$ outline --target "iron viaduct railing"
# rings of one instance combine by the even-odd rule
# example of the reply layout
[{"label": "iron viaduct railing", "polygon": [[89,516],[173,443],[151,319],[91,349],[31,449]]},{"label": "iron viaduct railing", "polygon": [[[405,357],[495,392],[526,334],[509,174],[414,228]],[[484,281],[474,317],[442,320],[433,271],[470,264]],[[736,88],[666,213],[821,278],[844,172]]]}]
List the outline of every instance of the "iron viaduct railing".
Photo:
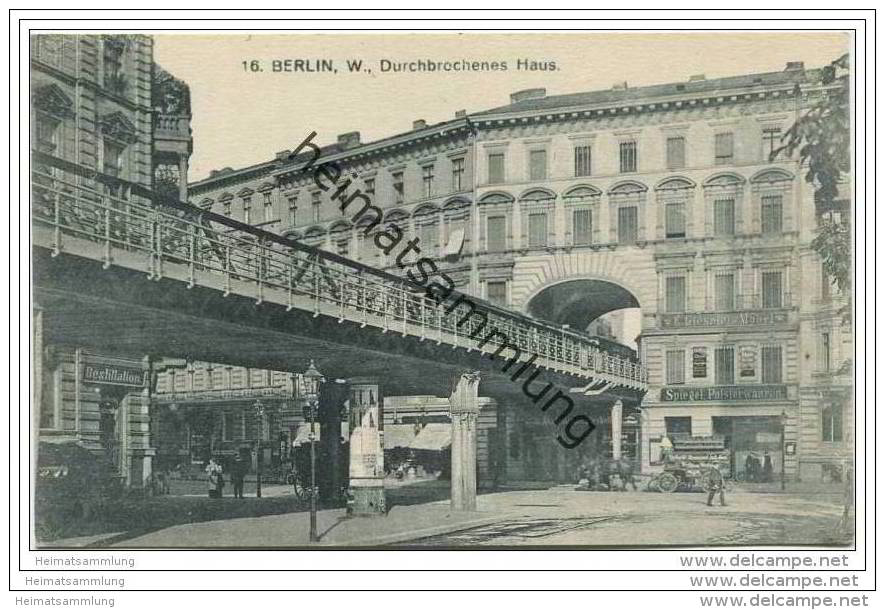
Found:
[{"label": "iron viaduct railing", "polygon": [[[151,279],[171,278],[186,282],[189,287],[200,285],[254,298],[257,304],[268,301],[339,319],[436,342],[491,354],[504,347],[498,356],[505,362],[519,350],[521,361],[537,354],[536,365],[575,376],[588,383],[600,382],[645,391],[647,383],[646,370],[637,362],[606,351],[594,339],[464,295],[464,299],[476,313],[468,316],[463,307],[448,311],[460,295],[454,294],[441,304],[428,296],[422,285],[188,204],[159,196],[145,188],[36,151],[32,153],[32,216],[35,244],[49,248],[54,256],[66,252],[102,260],[105,268],[114,265],[143,270]],[[478,346],[479,339],[490,337],[486,344]]]}]

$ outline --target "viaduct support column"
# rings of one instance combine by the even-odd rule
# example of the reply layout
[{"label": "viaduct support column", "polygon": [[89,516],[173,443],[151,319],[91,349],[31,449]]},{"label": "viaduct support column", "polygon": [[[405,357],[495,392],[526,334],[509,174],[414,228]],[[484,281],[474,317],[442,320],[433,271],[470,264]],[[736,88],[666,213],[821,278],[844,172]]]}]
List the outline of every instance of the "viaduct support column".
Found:
[{"label": "viaduct support column", "polygon": [[479,372],[461,374],[450,398],[450,407],[452,426],[451,465],[451,506],[453,510],[464,511],[476,511],[476,502],[477,475],[476,468],[477,444],[477,420],[480,409],[478,402],[478,387],[480,379]]},{"label": "viaduct support column", "polygon": [[350,432],[350,489],[353,500],[350,510],[351,514],[367,516],[382,515],[386,514],[386,504],[384,488],[384,461],[382,440],[383,408],[377,381],[372,378],[350,379],[350,412],[349,416]]},{"label": "viaduct support column", "polygon": [[620,460],[622,453],[622,440],[621,438],[623,405],[621,400],[617,400],[613,405],[611,411],[611,426],[612,448],[612,460]]}]

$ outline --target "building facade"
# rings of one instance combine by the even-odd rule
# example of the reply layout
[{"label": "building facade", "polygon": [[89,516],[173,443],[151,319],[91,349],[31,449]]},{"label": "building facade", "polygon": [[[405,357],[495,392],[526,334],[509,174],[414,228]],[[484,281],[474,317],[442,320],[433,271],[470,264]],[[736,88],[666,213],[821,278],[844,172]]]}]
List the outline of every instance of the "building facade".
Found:
[{"label": "building facade", "polygon": [[[637,353],[649,370],[649,387],[638,416],[628,408],[636,459],[644,471],[656,468],[663,436],[721,436],[731,452],[733,469],[740,474],[747,454],[770,454],[775,471],[790,477],[815,478],[851,452],[852,406],[840,398],[851,383],[842,365],[851,355],[852,338],[838,311],[845,302],[825,276],[811,245],[819,224],[812,191],[797,160],[777,151],[784,133],[809,104],[823,94],[819,72],[792,61],[780,72],[711,79],[699,75],[681,83],[641,87],[618,83],[611,90],[553,96],[538,88],[514,93],[508,105],[430,125],[417,119],[408,132],[364,144],[357,132],[345,134],[323,149],[315,164],[334,163],[349,183],[341,191],[300,170],[311,155],[303,150],[281,151],[267,161],[241,169],[226,168],[190,185],[189,196],[193,204],[397,274],[397,262],[374,243],[374,235],[392,223],[419,240],[422,254],[432,256],[463,292],[582,331],[603,314],[627,308],[642,310]],[[499,397],[500,442],[509,461],[534,424]],[[383,210],[383,224],[351,208],[342,212],[342,191],[360,190]],[[528,476],[524,468],[513,468],[514,476]],[[292,134],[296,146],[308,134]]]},{"label": "building facade", "polygon": [[[32,206],[74,194],[108,202],[106,213],[126,216],[128,202],[146,203],[141,195],[134,193],[121,181],[179,197],[186,193],[187,162],[192,149],[190,130],[190,103],[187,85],[173,78],[153,62],[153,38],[142,35],[32,35],[30,49],[32,181]],[[38,302],[34,304],[35,366],[35,428],[39,442],[75,442],[107,458],[126,485],[140,486],[149,477],[154,450],[150,430],[151,378],[149,361],[138,354],[92,353],[77,345],[59,344],[44,336],[43,313]],[[101,220],[84,215],[70,220],[85,231],[97,231]]]}]

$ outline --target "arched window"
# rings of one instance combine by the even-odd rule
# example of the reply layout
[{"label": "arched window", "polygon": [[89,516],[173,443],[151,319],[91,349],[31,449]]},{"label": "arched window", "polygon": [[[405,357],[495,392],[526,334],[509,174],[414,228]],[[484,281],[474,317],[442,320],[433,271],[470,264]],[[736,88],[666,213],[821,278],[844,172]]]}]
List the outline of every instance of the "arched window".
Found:
[{"label": "arched window", "polygon": [[693,199],[694,182],[682,177],[670,177],[658,183],[655,188],[655,192],[657,204],[657,216],[658,238],[685,238],[690,232],[692,203]]},{"label": "arched window", "polygon": [[555,236],[553,213],[556,197],[555,193],[546,189],[532,189],[520,195],[519,199],[521,207],[523,229],[527,239],[522,243],[530,248],[545,248],[552,243]]},{"label": "arched window", "polygon": [[644,217],[647,187],[643,184],[633,181],[616,183],[608,192],[611,222],[610,229],[611,241],[624,245],[632,245],[638,240],[644,238],[645,232]]},{"label": "arched window", "polygon": [[758,173],[751,178],[751,190],[753,202],[752,227],[754,233],[758,232],[763,235],[778,236],[792,226],[792,207],[790,206],[793,180],[793,175],[781,169],[768,169]]},{"label": "arched window", "polygon": [[599,204],[602,192],[597,188],[590,185],[577,185],[567,190],[562,196],[563,204],[566,209],[565,217],[566,223],[566,242],[574,246],[586,246],[600,241],[598,221],[599,211]]},{"label": "arched window", "polygon": [[745,180],[742,176],[732,173],[722,173],[711,176],[704,183],[704,191],[706,214],[707,220],[705,234],[712,237],[729,238],[744,232],[744,217],[743,194]]}]

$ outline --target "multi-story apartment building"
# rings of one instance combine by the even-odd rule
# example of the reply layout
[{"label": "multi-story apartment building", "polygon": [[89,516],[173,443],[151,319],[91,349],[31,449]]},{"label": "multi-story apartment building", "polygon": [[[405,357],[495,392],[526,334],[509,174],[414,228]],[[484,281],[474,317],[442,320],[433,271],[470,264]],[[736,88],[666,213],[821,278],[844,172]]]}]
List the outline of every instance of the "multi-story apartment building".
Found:
[{"label": "multi-story apartment building", "polygon": [[[844,299],[832,289],[811,246],[818,222],[812,191],[796,158],[775,154],[787,129],[821,92],[820,72],[791,61],[784,71],[714,79],[695,75],[685,82],[633,88],[622,82],[605,91],[548,96],[543,88],[516,92],[507,105],[432,125],[416,120],[410,131],[367,144],[352,132],[323,148],[317,164],[334,162],[346,177],[384,211],[384,225],[343,213],[334,192],[300,170],[305,157],[283,151],[267,161],[241,169],[225,169],[189,186],[192,203],[396,273],[395,261],[372,243],[373,233],[392,223],[419,239],[422,252],[434,256],[461,289],[499,304],[580,329],[607,312],[638,306],[643,314],[638,354],[649,370],[649,390],[642,402],[636,457],[647,470],[660,459],[659,445],[664,435],[723,436],[739,473],[749,452],[769,453],[776,473],[783,467],[788,477],[818,477],[826,465],[848,453],[853,409],[839,397],[849,379],[837,368],[850,356],[851,336],[837,312]],[[504,434],[528,440],[533,423],[499,399],[499,424]],[[506,438],[508,471],[519,477],[527,471],[515,439]],[[308,134],[292,134],[295,146]]]},{"label": "multi-story apartment building", "polygon": [[[185,195],[188,158],[191,152],[189,88],[153,63],[153,39],[143,35],[35,35],[30,39],[31,145],[33,153],[32,206],[66,204],[62,213],[70,215],[69,221],[86,233],[113,227],[83,212],[74,202],[84,199],[106,202],[107,214],[120,214],[116,227],[125,226],[128,202],[145,203],[145,193],[133,193],[128,183],[178,197]],[[138,486],[149,476],[153,451],[149,430],[150,409],[148,363],[132,353],[93,353],[65,341],[63,335],[49,336],[38,298],[34,308],[36,403],[34,427],[41,442],[74,442],[107,457],[126,483]]]}]

